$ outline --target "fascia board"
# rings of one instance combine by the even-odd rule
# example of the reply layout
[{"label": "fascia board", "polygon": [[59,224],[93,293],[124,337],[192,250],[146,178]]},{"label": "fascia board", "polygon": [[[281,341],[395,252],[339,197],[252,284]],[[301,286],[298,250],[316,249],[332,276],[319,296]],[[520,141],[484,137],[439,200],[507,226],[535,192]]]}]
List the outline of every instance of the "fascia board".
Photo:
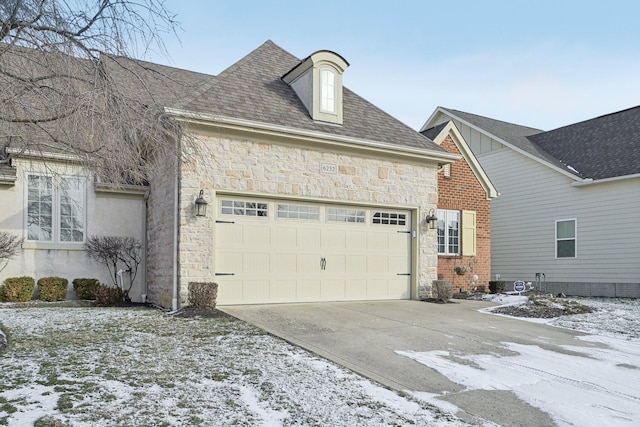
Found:
[{"label": "fascia board", "polygon": [[393,152],[397,154],[403,154],[407,156],[420,158],[441,163],[451,163],[462,158],[456,154],[439,152],[425,149],[403,146],[382,142],[343,136],[302,129],[297,129],[276,125],[203,113],[198,113],[170,108],[164,108],[167,114],[181,118],[187,122],[207,124],[214,123],[221,126],[236,127],[240,129],[250,129],[258,133],[277,134],[284,134],[305,139],[313,140],[329,144],[356,146],[374,151],[385,152]]},{"label": "fascia board", "polygon": [[8,154],[12,154],[18,157],[27,158],[45,159],[52,160],[58,160],[76,162],[81,162],[81,157],[76,155],[68,154],[47,152],[38,150],[24,150],[16,148],[8,147],[7,152]]},{"label": "fascia board", "polygon": [[439,145],[443,142],[447,135],[451,135],[454,142],[467,162],[486,193],[487,199],[492,199],[498,197],[499,193],[482,167],[454,123],[450,120],[438,135],[434,141]]}]

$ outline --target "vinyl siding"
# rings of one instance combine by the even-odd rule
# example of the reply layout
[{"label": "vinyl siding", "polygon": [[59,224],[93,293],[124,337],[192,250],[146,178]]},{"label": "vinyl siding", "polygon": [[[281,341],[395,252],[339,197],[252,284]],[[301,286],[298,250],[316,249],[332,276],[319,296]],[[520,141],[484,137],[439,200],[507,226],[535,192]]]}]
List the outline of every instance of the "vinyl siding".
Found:
[{"label": "vinyl siding", "polygon": [[[502,195],[492,202],[492,275],[500,274],[502,280],[510,281],[519,279],[533,281],[537,272],[546,274],[546,281],[563,282],[639,283],[640,271],[638,240],[640,229],[637,219],[640,209],[640,189],[637,179],[582,187],[572,187],[570,178],[557,173],[535,161],[509,150],[503,150],[481,157],[480,162]],[[573,259],[555,259],[555,220],[577,219],[577,257]]]}]

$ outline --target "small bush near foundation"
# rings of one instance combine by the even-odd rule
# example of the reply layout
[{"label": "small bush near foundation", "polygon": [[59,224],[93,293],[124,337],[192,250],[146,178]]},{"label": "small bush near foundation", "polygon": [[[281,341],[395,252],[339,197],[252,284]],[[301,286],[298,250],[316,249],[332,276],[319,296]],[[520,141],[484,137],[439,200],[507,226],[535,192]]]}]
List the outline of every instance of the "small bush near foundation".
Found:
[{"label": "small bush near foundation", "polygon": [[188,304],[193,307],[214,309],[216,305],[217,299],[218,284],[214,282],[190,282],[188,285]]},{"label": "small bush near foundation", "polygon": [[506,285],[505,281],[489,281],[489,287],[490,293],[494,294],[501,293],[505,292],[506,288]]},{"label": "small bush near foundation", "polygon": [[112,286],[104,284],[98,284],[95,289],[95,297],[96,305],[105,306],[119,305],[123,303],[125,298],[125,294],[120,288],[116,286]]},{"label": "small bush near foundation", "polygon": [[46,277],[38,280],[38,299],[41,300],[50,302],[57,301],[62,301],[66,300],[68,287],[68,280],[60,277]]},{"label": "small bush near foundation", "polygon": [[434,299],[439,302],[446,302],[453,297],[453,290],[452,283],[448,281],[442,280],[433,280],[432,294]]},{"label": "small bush near foundation", "polygon": [[31,277],[14,277],[5,279],[4,284],[0,286],[0,302],[22,302],[29,301],[33,295],[35,287],[35,280]]},{"label": "small bush near foundation", "polygon": [[79,299],[86,300],[95,300],[96,297],[95,294],[96,287],[99,285],[99,281],[97,279],[83,278],[78,278],[73,280],[72,284],[76,295]]}]

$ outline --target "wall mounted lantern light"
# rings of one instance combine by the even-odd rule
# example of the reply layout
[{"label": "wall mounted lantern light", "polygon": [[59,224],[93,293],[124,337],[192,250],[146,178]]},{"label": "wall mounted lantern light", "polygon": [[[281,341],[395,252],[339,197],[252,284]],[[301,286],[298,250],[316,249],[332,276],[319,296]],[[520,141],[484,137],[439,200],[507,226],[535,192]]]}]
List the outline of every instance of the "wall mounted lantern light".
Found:
[{"label": "wall mounted lantern light", "polygon": [[203,198],[203,190],[201,189],[198,196],[195,201],[196,215],[196,216],[200,216],[205,217],[206,215],[206,211],[208,202]]},{"label": "wall mounted lantern light", "polygon": [[428,214],[425,219],[426,223],[430,226],[431,229],[435,229],[438,218],[435,214],[435,210],[434,209],[430,209]]}]

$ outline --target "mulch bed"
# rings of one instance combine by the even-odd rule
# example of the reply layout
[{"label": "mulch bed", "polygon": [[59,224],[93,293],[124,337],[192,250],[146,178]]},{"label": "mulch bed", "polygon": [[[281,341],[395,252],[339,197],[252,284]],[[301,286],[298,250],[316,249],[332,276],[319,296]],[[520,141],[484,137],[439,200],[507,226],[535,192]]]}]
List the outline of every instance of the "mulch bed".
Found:
[{"label": "mulch bed", "polygon": [[234,319],[233,317],[217,309],[212,308],[185,306],[176,312],[172,314],[172,316],[182,318],[221,318]]}]

